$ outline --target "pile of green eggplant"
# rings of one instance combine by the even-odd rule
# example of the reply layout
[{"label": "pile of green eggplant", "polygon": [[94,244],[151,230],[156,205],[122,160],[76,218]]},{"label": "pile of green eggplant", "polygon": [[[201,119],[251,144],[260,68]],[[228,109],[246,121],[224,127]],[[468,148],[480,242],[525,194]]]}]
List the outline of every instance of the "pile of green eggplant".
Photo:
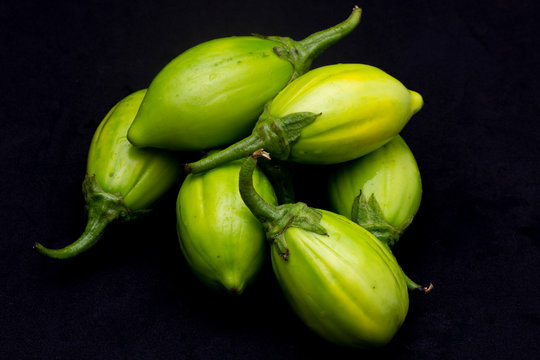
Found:
[{"label": "pile of green eggplant", "polygon": [[[361,10],[356,6],[346,20],[328,29],[317,32],[298,42],[288,37],[258,35],[221,38],[205,42],[181,53],[161,70],[146,89],[129,95],[114,106],[99,125],[91,143],[83,189],[88,215],[87,228],[79,239],[62,249],[50,249],[38,243],[34,245],[38,252],[52,258],[62,259],[74,257],[91,248],[102,236],[108,224],[117,219],[127,221],[148,213],[160,198],[183,179],[176,202],[177,230],[181,251],[196,277],[212,288],[239,295],[256,277],[268,256],[284,295],[301,320],[317,334],[335,344],[362,348],[383,346],[391,340],[406,318],[409,304],[409,289],[428,293],[433,286],[421,287],[404,274],[391,250],[419,210],[422,193],[420,172],[412,152],[399,134],[410,118],[423,107],[423,97],[380,69],[365,64],[335,64],[310,70],[311,63],[319,54],[354,30],[360,22]],[[327,194],[332,209],[315,209],[302,202],[294,202],[294,188],[291,178],[295,163],[321,165],[338,164],[324,169],[330,175],[319,191]],[[177,153],[203,149],[207,155],[195,163],[181,164]]]}]

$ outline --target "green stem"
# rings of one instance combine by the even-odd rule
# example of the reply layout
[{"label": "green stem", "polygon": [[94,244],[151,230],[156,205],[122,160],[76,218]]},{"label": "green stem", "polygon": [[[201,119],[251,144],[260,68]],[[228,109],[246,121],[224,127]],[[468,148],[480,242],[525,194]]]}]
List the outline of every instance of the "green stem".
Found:
[{"label": "green stem", "polygon": [[70,258],[76,256],[89,249],[97,243],[102,236],[105,229],[109,223],[118,218],[119,214],[106,208],[104,204],[102,207],[95,208],[90,208],[88,214],[88,222],[85,230],[81,237],[70,245],[60,249],[50,249],[45,247],[39,243],[35,243],[34,247],[38,252],[51,258],[62,259]]},{"label": "green stem", "polygon": [[320,31],[311,35],[300,41],[295,41],[289,37],[269,36],[264,38],[275,41],[280,42],[283,46],[276,46],[273,51],[279,56],[290,62],[293,66],[294,70],[291,81],[297,77],[302,75],[308,71],[314,59],[329,47],[337,42],[346,36],[356,28],[360,21],[361,17],[361,9],[355,6],[350,16],[345,21],[325,30]]},{"label": "green stem", "polygon": [[293,174],[287,163],[281,161],[276,160],[272,161],[264,161],[259,164],[265,174],[269,179],[275,191],[279,204],[287,204],[294,203],[295,196],[292,178]]},{"label": "green stem", "polygon": [[350,16],[344,21],[328,29],[312,34],[299,42],[306,53],[306,63],[309,62],[308,68],[310,67],[313,60],[329,47],[334,44],[353,31],[360,22],[362,10],[357,6],[355,6]]},{"label": "green stem", "polygon": [[[190,173],[196,173],[208,170],[227,162],[245,157],[261,148],[268,149],[277,159],[286,160],[290,152],[290,146],[300,135],[302,129],[314,121],[319,114],[307,113],[298,113],[290,114],[282,118],[275,118],[268,114],[268,103],[265,110],[251,135],[221,152],[192,163],[185,165],[185,172]],[[279,42],[283,45],[273,48],[276,54],[290,62],[295,67],[291,80],[307,72],[315,58],[326,49],[350,33],[359,24],[361,16],[361,9],[355,6],[351,14],[345,21],[330,28],[313,34],[300,41],[295,41],[288,37],[254,35]]]},{"label": "green stem", "polygon": [[147,212],[149,210],[143,210],[132,212],[125,206],[121,195],[111,194],[104,191],[99,185],[94,175],[87,174],[83,183],[83,191],[86,202],[86,208],[88,212],[88,220],[86,228],[82,236],[77,240],[71,244],[61,249],[49,249],[39,243],[34,243],[34,248],[40,253],[49,257],[59,259],[64,259],[74,257],[87,250],[97,243],[102,236],[105,229],[109,223],[119,218],[125,220],[129,220]]},{"label": "green stem", "polygon": [[242,158],[264,147],[264,140],[259,135],[255,133],[232,145],[221,151],[215,153],[195,162],[187,164],[183,167],[186,173],[198,173],[209,170],[225,163]]},{"label": "green stem", "polygon": [[327,235],[326,231],[320,223],[322,214],[318,211],[309,207],[303,203],[287,204],[276,206],[268,203],[258,195],[253,185],[252,176],[259,157],[263,157],[270,159],[269,154],[261,149],[252,154],[243,162],[239,177],[239,188],[242,199],[246,205],[262,224],[266,232],[266,236],[284,261],[288,261],[289,251],[286,243],[285,234],[286,230],[290,227],[295,227],[322,235]]},{"label": "green stem", "polygon": [[413,281],[404,273],[405,278],[408,289],[412,291],[420,291],[425,293],[429,293],[434,287],[432,283],[428,284],[430,285],[426,287],[419,285]]},{"label": "green stem", "polygon": [[293,144],[300,136],[303,129],[310,124],[313,123],[320,114],[316,114],[308,112],[293,113],[282,117],[271,116],[269,112],[270,101],[265,107],[263,114],[260,117],[251,135],[221,151],[208,156],[205,158],[193,163],[186,164],[184,169],[188,173],[197,173],[208,170],[233,160],[241,159],[251,154],[258,149],[267,149],[277,158],[281,160],[287,160]]},{"label": "green stem", "polygon": [[255,190],[252,177],[257,164],[257,159],[260,157],[270,158],[269,154],[263,150],[259,149],[245,159],[240,170],[239,181],[239,191],[244,202],[258,220],[264,224],[280,218],[282,214],[278,211],[278,207],[265,201]]}]

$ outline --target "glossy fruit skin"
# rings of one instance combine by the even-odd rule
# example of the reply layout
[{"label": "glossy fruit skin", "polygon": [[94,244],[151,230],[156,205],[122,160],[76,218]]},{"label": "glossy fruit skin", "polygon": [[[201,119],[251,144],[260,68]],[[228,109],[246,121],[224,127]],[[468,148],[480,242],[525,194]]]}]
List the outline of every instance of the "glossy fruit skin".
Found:
[{"label": "glossy fruit skin", "polygon": [[91,143],[87,163],[87,173],[82,185],[88,216],[88,221],[84,232],[76,241],[60,249],[50,249],[39,243],[34,243],[34,248],[43,255],[58,259],[67,259],[78,255],[90,249],[100,240],[108,224],[116,220],[129,221],[149,212],[154,203],[172,186],[177,182],[183,172],[180,161],[169,153],[154,149],[137,149],[126,138],[127,132],[147,90],[141,90],[126,97],[113,107],[98,126]]},{"label": "glossy fruit skin", "polygon": [[293,113],[306,112],[320,114],[315,121],[304,128],[299,138],[292,146],[289,159],[294,162],[318,164],[332,164],[352,160],[375,150],[389,141],[400,132],[412,115],[419,111],[423,104],[423,99],[418,93],[408,90],[397,80],[381,70],[372,66],[360,64],[338,64],[318,68],[310,71],[293,81],[276,96],[268,109],[271,116],[282,117]]},{"label": "glossy fruit skin", "polygon": [[[187,176],[179,192],[177,200],[177,230],[182,251],[188,263],[198,278],[211,287],[217,289],[224,289],[233,294],[240,294],[255,277],[263,265],[266,252],[266,240],[263,227],[243,202],[238,189],[238,180],[241,161],[234,161],[200,174],[191,174]],[[271,183],[261,171],[257,170],[254,175],[254,185],[265,200],[273,204],[278,204]]]},{"label": "glossy fruit skin", "polygon": [[182,171],[179,160],[171,154],[160,150],[150,149],[139,149],[133,146],[127,139],[126,135],[147,90],[140,90],[126,97],[112,108],[100,124],[93,137],[88,155],[87,168],[87,173],[95,176],[98,184],[105,192],[113,194],[120,194],[126,207],[132,211],[147,209],[178,181]]},{"label": "glossy fruit skin", "polygon": [[419,208],[422,195],[422,183],[417,163],[410,149],[401,136],[398,135],[384,146],[358,159],[342,164],[330,175],[329,184],[329,198],[333,210],[350,219],[353,202],[361,192],[367,199],[374,195],[386,220],[393,226],[398,226],[415,215]]},{"label": "glossy fruit skin", "polygon": [[135,120],[128,134],[129,140],[137,146],[162,148],[172,150],[197,150],[210,148],[231,143],[248,134],[262,111],[265,103],[276,95],[290,80],[293,73],[293,64],[275,54],[273,48],[282,44],[278,42],[251,36],[218,38],[198,45],[186,51],[174,59],[155,77],[150,86]]},{"label": "glossy fruit skin", "polygon": [[294,227],[287,228],[285,236],[289,252],[288,261],[284,261],[276,249],[272,249],[272,263],[275,274],[291,306],[303,321],[313,330],[325,339],[340,345],[365,348],[381,346],[389,342],[404,321],[408,310],[408,290],[402,271],[389,249],[370,233],[351,221],[340,215],[323,210],[319,210],[322,214],[321,224],[329,235],[320,235]]}]

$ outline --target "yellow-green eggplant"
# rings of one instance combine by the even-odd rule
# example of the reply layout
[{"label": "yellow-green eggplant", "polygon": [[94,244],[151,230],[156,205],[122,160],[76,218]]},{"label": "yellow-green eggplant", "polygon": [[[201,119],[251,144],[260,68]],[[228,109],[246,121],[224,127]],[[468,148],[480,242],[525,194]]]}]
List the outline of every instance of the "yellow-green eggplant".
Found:
[{"label": "yellow-green eggplant", "polygon": [[316,56],[352,31],[360,21],[361,10],[356,6],[349,18],[336,26],[314,34],[301,41],[295,41],[290,38],[274,36],[247,36],[220,38],[203,43],[184,52],[166,65],[151,83],[138,113],[128,133],[129,140],[136,146],[162,148],[172,150],[200,150],[229,144],[248,135],[267,101],[272,98],[295,77],[306,72]]},{"label": "yellow-green eggplant", "polygon": [[314,69],[293,81],[278,94],[266,107],[251,135],[221,152],[186,166],[186,171],[197,172],[206,170],[221,163],[246,156],[260,148],[266,148],[276,159],[313,164],[335,164],[355,159],[379,148],[398,134],[408,121],[423,106],[423,99],[418,93],[407,89],[397,80],[381,70],[372,66],[359,64],[337,64]]},{"label": "yellow-green eggplant", "polygon": [[331,206],[334,211],[351,219],[373,233],[377,238],[391,246],[397,241],[418,210],[420,205],[422,194],[422,186],[420,174],[415,158],[402,137],[398,135],[394,139],[378,149],[360,158],[341,165],[330,175],[329,184],[329,197]]},{"label": "yellow-green eggplant", "polygon": [[[360,158],[341,165],[330,175],[329,184],[329,197],[331,205],[334,211],[350,219],[371,233],[384,244],[389,247],[393,246],[399,239],[412,220],[419,208],[422,194],[422,186],[420,174],[415,158],[402,137],[398,135],[392,140],[380,148]],[[429,292],[433,287],[432,283],[427,287],[420,286],[405,275],[407,285],[410,290]]]},{"label": "yellow-green eggplant", "polygon": [[257,163],[257,157],[264,156],[264,152],[258,151],[244,161],[239,178],[240,193],[247,206],[263,224],[272,247],[271,255],[274,272],[291,306],[307,326],[324,338],[336,344],[355,347],[377,347],[388,343],[404,321],[408,310],[409,299],[405,278],[394,257],[387,247],[370,233],[349,219],[331,212],[313,209],[302,203],[274,206],[264,201],[257,193],[251,183],[251,175]]},{"label": "yellow-green eggplant", "polygon": [[60,259],[73,257],[91,248],[101,237],[107,225],[115,219],[130,220],[149,211],[153,204],[173,185],[178,181],[182,172],[182,166],[174,156],[161,150],[136,148],[126,138],[127,131],[135,116],[145,94],[146,90],[141,90],[126,97],[112,108],[99,125],[92,140],[88,156],[86,176],[83,183],[83,189],[88,215],[88,224],[82,236],[75,242],[61,249],[49,249],[38,243],[34,247],[41,253],[47,256]]},{"label": "yellow-green eggplant", "polygon": [[[236,160],[201,174],[191,174],[187,176],[182,185],[177,198],[177,230],[182,251],[188,263],[196,275],[211,288],[224,289],[233,294],[240,294],[258,273],[263,264],[265,256],[265,236],[262,226],[242,201],[238,188],[238,179],[241,162]],[[264,199],[272,204],[276,204],[276,197],[269,181],[261,171],[256,171],[254,175],[254,186]]]}]

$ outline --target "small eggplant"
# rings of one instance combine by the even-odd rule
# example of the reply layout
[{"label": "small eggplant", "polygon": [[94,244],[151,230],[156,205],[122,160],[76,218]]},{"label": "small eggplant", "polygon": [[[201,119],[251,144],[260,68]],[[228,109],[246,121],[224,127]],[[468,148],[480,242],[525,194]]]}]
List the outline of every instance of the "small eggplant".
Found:
[{"label": "small eggplant", "polygon": [[126,138],[127,131],[135,116],[147,90],[140,90],[123,99],[110,110],[98,127],[92,140],[88,156],[86,176],[83,183],[83,189],[88,215],[88,223],[84,233],[77,241],[61,249],[49,249],[38,243],[34,245],[38,252],[50,257],[61,259],[73,257],[91,248],[101,237],[107,225],[118,218],[125,221],[133,219],[148,212],[151,206],[170,188],[178,181],[182,173],[182,168],[179,160],[171,154],[155,149],[137,149]]},{"label": "small eggplant", "polygon": [[335,164],[355,159],[377,149],[388,142],[401,131],[412,115],[419,111],[423,104],[421,95],[404,87],[400,82],[378,68],[360,64],[337,64],[314,69],[292,82],[268,104],[250,136],[220,152],[194,163],[187,164],[185,168],[188,172],[200,172],[222,163],[247,156],[259,148],[266,148],[276,159],[311,164]]},{"label": "small eggplant", "polygon": [[402,137],[398,135],[390,142],[378,149],[360,158],[341,165],[331,174],[329,182],[329,194],[330,202],[334,211],[351,219],[373,233],[382,241],[391,246],[395,243],[412,220],[419,208],[422,195],[422,186],[420,174],[415,158]]},{"label": "small eggplant", "polygon": [[[191,174],[187,176],[182,185],[177,198],[177,230],[182,251],[188,263],[197,277],[212,288],[224,289],[233,294],[240,294],[258,273],[263,264],[266,251],[265,236],[262,226],[252,214],[243,202],[238,189],[238,179],[241,161],[234,161],[201,174]],[[254,173],[254,183],[257,190],[265,200],[273,204],[277,203],[273,188],[261,170]]]},{"label": "small eggplant", "polygon": [[362,11],[356,6],[347,20],[329,29],[315,33],[298,42],[287,37],[271,36],[247,36],[220,38],[197,45],[181,54],[164,67],[151,83],[138,113],[128,133],[129,140],[135,145],[141,147],[154,147],[172,150],[201,150],[230,144],[248,135],[267,101],[272,98],[294,78],[306,72],[315,58],[327,48],[348,34],[358,25]]},{"label": "small eggplant", "polygon": [[[389,248],[395,244],[412,221],[419,208],[422,195],[422,186],[420,174],[415,158],[402,137],[398,135],[390,142],[378,149],[360,158],[339,166],[330,176],[329,185],[329,197],[332,208],[338,213],[347,217],[371,233]],[[434,288],[432,284],[426,287],[420,286],[405,275],[408,289],[428,293]]]},{"label": "small eggplant", "polygon": [[271,255],[274,272],[289,303],[305,324],[325,339],[340,345],[355,347],[377,347],[388,343],[404,321],[408,310],[409,300],[405,277],[390,250],[366,230],[343,216],[328,211],[313,209],[302,203],[274,206],[264,201],[254,189],[251,178],[259,156],[269,156],[262,151],[258,151],[244,161],[239,178],[240,193],[247,206],[263,224],[272,247]]}]

